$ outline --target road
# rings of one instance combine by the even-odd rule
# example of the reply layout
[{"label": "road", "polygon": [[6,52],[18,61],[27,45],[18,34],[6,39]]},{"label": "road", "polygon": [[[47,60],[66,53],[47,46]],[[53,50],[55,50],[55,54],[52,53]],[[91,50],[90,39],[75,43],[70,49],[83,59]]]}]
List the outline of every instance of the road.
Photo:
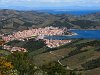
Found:
[{"label": "road", "polygon": [[[57,57],[61,56],[59,57],[64,58],[64,56],[55,54],[53,51],[50,51],[49,53]],[[60,65],[65,66],[59,61],[61,60],[57,60],[57,61]]]}]

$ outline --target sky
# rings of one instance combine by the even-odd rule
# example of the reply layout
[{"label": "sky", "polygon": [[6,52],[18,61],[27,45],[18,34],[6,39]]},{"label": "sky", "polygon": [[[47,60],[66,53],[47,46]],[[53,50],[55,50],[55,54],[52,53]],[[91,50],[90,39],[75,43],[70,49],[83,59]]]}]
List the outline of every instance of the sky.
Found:
[{"label": "sky", "polygon": [[0,0],[0,8],[9,8],[10,10],[10,8],[14,9],[12,8],[17,9],[61,9],[76,10],[84,10],[82,9],[95,10],[93,9],[98,10],[100,9],[100,0]]}]

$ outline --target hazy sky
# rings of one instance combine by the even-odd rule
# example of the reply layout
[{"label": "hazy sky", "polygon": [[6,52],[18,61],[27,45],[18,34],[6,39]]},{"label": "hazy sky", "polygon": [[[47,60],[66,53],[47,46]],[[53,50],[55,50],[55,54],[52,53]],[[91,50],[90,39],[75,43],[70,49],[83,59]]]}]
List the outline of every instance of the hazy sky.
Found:
[{"label": "hazy sky", "polygon": [[13,8],[19,6],[20,6],[20,8],[25,7],[34,8],[32,9],[37,8],[41,9],[44,8],[50,8],[55,9],[53,8],[62,9],[100,9],[100,0],[0,0],[0,8],[5,8],[3,7],[8,8]]}]

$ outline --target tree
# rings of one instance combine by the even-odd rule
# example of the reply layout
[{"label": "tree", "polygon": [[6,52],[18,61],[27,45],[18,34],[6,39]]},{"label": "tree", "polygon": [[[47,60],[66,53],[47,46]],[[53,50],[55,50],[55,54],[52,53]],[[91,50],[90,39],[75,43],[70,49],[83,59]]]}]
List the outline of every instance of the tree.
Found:
[{"label": "tree", "polygon": [[67,72],[64,67],[57,62],[52,62],[54,63],[50,63],[47,65],[43,65],[41,68],[43,71],[49,75],[67,75]]},{"label": "tree", "polygon": [[12,69],[14,68],[14,67],[11,62],[8,61],[7,58],[3,57],[0,57],[0,75],[17,75],[17,70]]},{"label": "tree", "polygon": [[18,52],[16,52],[8,56],[8,58],[13,64],[15,69],[17,69],[19,73],[19,75],[33,75],[35,72],[37,68],[32,62],[28,56],[28,53]]},{"label": "tree", "polygon": [[42,75],[81,75],[81,73],[75,73],[77,72],[72,70],[68,70],[63,66],[61,65],[57,62],[53,62],[46,65],[43,65],[41,68],[41,70],[45,73]]}]

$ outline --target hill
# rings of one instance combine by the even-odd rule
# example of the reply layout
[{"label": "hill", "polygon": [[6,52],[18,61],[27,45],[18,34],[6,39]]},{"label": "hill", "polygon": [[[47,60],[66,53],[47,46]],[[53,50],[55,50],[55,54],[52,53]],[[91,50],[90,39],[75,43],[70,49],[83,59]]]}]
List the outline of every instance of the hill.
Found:
[{"label": "hill", "polygon": [[98,13],[91,14],[80,16],[73,15],[67,14],[51,14],[43,12],[35,11],[23,11],[13,10],[7,9],[4,9],[0,10],[0,32],[3,33],[10,33],[15,32],[21,30],[32,28],[49,26],[64,27],[72,28],[85,29],[100,29],[100,15],[99,11]]},{"label": "hill", "polygon": [[[37,41],[39,40],[30,39],[32,40],[20,41],[15,40],[7,43],[6,44],[8,45],[21,47],[29,49],[28,50],[29,58],[32,62],[33,63],[38,66],[42,66],[56,61],[57,62],[61,65],[68,69],[75,71],[80,73],[80,72],[84,75],[99,75],[100,73],[100,52],[99,54],[100,50],[100,40],[92,40],[86,39],[88,40],[82,39],[73,39],[72,43],[66,44],[57,48],[50,48],[46,47],[43,41],[41,40]],[[11,54],[8,51],[4,50],[3,51],[1,47],[0,54],[2,56],[7,56]]]},{"label": "hill", "polygon": [[99,53],[100,49],[99,44],[100,46],[100,40],[84,40],[80,39],[82,40],[76,40],[69,44],[61,46],[61,47],[53,49],[42,52],[36,55],[35,56],[33,51],[31,54],[31,55],[34,61],[35,64],[36,62],[36,65],[42,65],[50,62],[57,61],[62,65],[65,66],[69,67],[70,69],[84,73],[83,75],[99,75],[100,73],[100,55]]}]

